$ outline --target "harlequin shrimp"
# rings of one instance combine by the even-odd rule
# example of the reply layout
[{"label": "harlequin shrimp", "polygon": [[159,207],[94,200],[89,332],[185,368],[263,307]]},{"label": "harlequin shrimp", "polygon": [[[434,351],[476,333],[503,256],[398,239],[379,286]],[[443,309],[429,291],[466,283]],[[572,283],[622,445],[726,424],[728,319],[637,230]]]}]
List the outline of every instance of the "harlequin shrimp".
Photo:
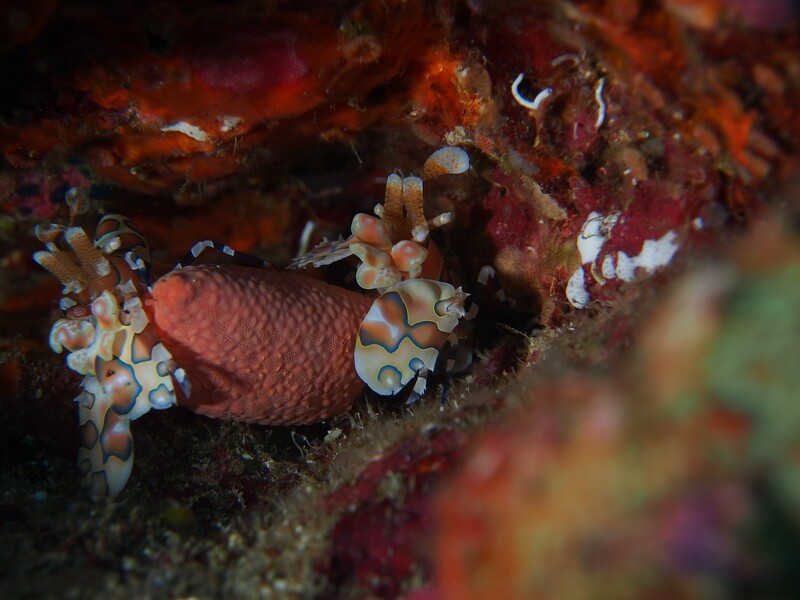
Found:
[{"label": "harlequin shrimp", "polygon": [[133,443],[128,423],[151,410],[168,408],[177,402],[173,380],[188,387],[185,375],[175,364],[170,353],[160,341],[144,310],[141,299],[143,289],[139,278],[133,275],[136,261],[149,260],[149,250],[141,233],[133,223],[119,216],[108,216],[99,222],[93,245],[82,229],[57,226],[37,230],[38,238],[47,244],[48,251],[37,252],[33,258],[65,284],[60,306],[65,316],[51,327],[50,344],[55,352],[68,351],[67,365],[84,376],[81,393],[75,398],[78,405],[81,445],[78,462],[82,483],[92,497],[118,494],[126,484],[133,462]]},{"label": "harlequin shrimp", "polygon": [[[462,148],[446,147],[433,153],[423,165],[421,177],[390,174],[387,180],[384,203],[375,206],[375,216],[359,213],[353,218],[350,237],[333,242],[323,242],[310,253],[295,260],[291,267],[323,266],[355,255],[360,261],[355,280],[364,290],[377,290],[380,294],[371,307],[358,331],[354,355],[356,371],[371,389],[381,395],[395,395],[413,380],[415,384],[409,402],[413,402],[426,391],[428,373],[435,369],[441,348],[449,341],[452,348],[459,342],[454,330],[465,314],[466,293],[441,280],[444,265],[441,255],[429,237],[430,230],[449,223],[452,215],[446,212],[428,220],[424,213],[423,181],[439,175],[464,173],[469,167],[469,157]],[[446,367],[452,369],[452,360]]]},{"label": "harlequin shrimp", "polygon": [[[464,315],[464,292],[438,280],[443,263],[433,244],[427,242],[427,230],[450,221],[447,213],[427,222],[422,211],[422,185],[420,179],[389,176],[384,210],[380,219],[360,214],[354,220],[354,237],[316,249],[312,255],[298,260],[296,264],[326,264],[354,254],[363,260],[357,278],[361,286],[382,293],[375,299],[304,276],[277,270],[251,257],[256,266],[178,264],[175,269],[151,283],[148,245],[137,226],[121,215],[107,215],[98,223],[93,242],[79,227],[54,226],[36,231],[48,250],[35,253],[34,259],[64,284],[60,306],[64,314],[51,328],[50,343],[55,352],[68,351],[67,365],[85,376],[77,399],[82,445],[78,455],[82,484],[92,499],[118,495],[130,475],[134,457],[130,422],[149,411],[177,404],[204,415],[274,425],[318,422],[344,412],[367,385],[380,394],[394,394],[419,374],[414,394],[424,393],[426,370],[434,367],[439,351]],[[434,154],[423,169],[423,177],[466,170],[469,161],[456,148]],[[243,255],[214,242],[200,242],[191,250],[190,259],[209,246],[240,259]]]}]

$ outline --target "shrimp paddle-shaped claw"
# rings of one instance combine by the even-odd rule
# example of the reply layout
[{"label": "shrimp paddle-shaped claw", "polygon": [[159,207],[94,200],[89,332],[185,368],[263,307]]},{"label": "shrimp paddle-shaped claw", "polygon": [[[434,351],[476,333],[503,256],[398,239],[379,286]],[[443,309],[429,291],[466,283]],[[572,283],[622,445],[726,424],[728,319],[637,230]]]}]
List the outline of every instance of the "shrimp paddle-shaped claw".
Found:
[{"label": "shrimp paddle-shaped claw", "polygon": [[404,281],[389,289],[374,302],[359,330],[356,343],[355,356],[356,371],[372,390],[381,395],[396,395],[418,375],[411,401],[425,393],[427,371],[434,371],[440,350],[446,341],[456,344],[454,330],[465,313],[464,302],[467,294],[447,283],[422,279]]}]

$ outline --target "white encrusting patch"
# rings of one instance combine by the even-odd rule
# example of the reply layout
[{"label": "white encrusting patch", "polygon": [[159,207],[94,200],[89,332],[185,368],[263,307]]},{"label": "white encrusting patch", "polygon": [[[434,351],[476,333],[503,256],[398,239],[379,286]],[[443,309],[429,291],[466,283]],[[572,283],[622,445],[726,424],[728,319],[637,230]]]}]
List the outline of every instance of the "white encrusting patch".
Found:
[{"label": "white encrusting patch", "polygon": [[642,249],[639,255],[633,258],[632,261],[636,268],[642,268],[650,272],[669,264],[678,248],[677,239],[677,234],[671,230],[657,240],[648,240],[644,242]]},{"label": "white encrusting patch", "polygon": [[646,240],[637,261],[637,265],[651,271],[669,264],[678,248],[677,241],[677,234],[673,231],[669,231],[658,240]]},{"label": "white encrusting patch", "polygon": [[581,264],[592,263],[597,257],[605,241],[605,239],[601,232],[601,226],[602,216],[598,211],[593,211],[586,220],[577,239],[577,244],[581,257]]},{"label": "white encrusting patch", "polygon": [[603,273],[606,278],[617,277],[623,281],[630,282],[635,278],[637,269],[641,268],[650,273],[668,264],[672,259],[678,248],[677,235],[674,231],[670,231],[657,240],[649,240],[645,241],[639,255],[631,257],[621,250],[616,253],[616,265],[614,266],[611,255],[606,256],[603,263]]},{"label": "white encrusting patch", "polygon": [[635,273],[636,266],[631,258],[625,253],[621,251],[617,252],[616,268],[616,274],[622,281],[629,282],[633,280]]},{"label": "white encrusting patch", "polygon": [[605,256],[602,265],[602,275],[607,279],[612,279],[616,277],[615,265],[614,264],[613,256],[609,254]]},{"label": "white encrusting patch", "polygon": [[159,131],[166,132],[178,132],[198,141],[203,142],[211,142],[211,139],[205,131],[199,127],[183,121],[179,121],[161,127]]},{"label": "white encrusting patch", "polygon": [[590,297],[585,288],[585,277],[582,265],[574,272],[567,283],[566,292],[567,299],[573,307],[580,309],[585,308],[589,301]]},{"label": "white encrusting patch", "polygon": [[[617,222],[619,215],[615,213],[604,218],[597,212],[593,212],[589,216],[577,239],[577,243],[581,256],[582,264],[591,264],[591,271],[596,281],[602,286],[606,280],[617,278],[627,283],[634,281],[638,268],[650,273],[670,263],[679,247],[677,242],[678,236],[676,232],[671,230],[658,239],[645,241],[639,254],[633,257],[622,251],[603,256],[599,275],[596,270],[596,261],[611,229]],[[568,282],[566,290],[566,296],[571,305],[579,309],[584,308],[588,303],[590,297],[585,287],[584,267],[582,266],[573,273]]]},{"label": "white encrusting patch", "polygon": [[581,230],[577,240],[577,244],[581,257],[581,264],[593,263],[598,257],[603,245],[608,239],[613,228],[616,224],[619,218],[619,213],[613,213],[605,217],[597,211],[593,211],[589,215]]}]

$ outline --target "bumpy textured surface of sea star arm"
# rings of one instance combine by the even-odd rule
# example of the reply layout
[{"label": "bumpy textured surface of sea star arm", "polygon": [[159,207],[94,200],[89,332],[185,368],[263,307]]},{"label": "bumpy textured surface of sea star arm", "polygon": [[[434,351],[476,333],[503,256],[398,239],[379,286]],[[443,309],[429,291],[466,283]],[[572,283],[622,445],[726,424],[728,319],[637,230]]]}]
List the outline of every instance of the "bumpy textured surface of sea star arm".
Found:
[{"label": "bumpy textured surface of sea star arm", "polygon": [[232,266],[224,267],[205,265],[173,271],[156,282],[149,311],[162,340],[189,376],[192,386],[190,398],[180,399],[179,404],[203,415],[269,424],[300,424],[320,421],[345,411],[365,386],[355,371],[353,356],[356,334],[372,302],[370,298],[308,278],[274,270]]}]

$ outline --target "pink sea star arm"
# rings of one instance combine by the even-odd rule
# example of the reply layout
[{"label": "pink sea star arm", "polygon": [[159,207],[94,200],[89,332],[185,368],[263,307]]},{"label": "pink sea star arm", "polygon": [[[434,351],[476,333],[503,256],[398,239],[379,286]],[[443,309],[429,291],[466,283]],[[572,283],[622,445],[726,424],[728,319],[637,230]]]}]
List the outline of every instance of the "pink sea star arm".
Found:
[{"label": "pink sea star arm", "polygon": [[153,301],[148,308],[160,337],[178,363],[185,368],[192,383],[191,397],[180,399],[179,404],[206,416],[270,424],[295,424],[317,422],[345,411],[364,387],[353,366],[353,350],[356,332],[371,303],[369,298],[310,278],[279,271],[246,267],[203,265],[173,271],[156,282],[153,289]]}]

